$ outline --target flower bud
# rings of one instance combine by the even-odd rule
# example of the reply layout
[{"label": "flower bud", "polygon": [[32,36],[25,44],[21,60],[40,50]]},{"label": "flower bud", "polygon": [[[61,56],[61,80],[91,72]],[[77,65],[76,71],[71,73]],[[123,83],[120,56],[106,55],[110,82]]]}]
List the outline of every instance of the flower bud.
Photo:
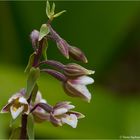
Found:
[{"label": "flower bud", "polygon": [[69,55],[74,59],[78,61],[83,61],[81,62],[87,63],[88,61],[85,55],[79,48],[71,46],[69,46]]},{"label": "flower bud", "polygon": [[69,47],[68,49],[69,45],[65,40],[61,38],[57,32],[49,25],[48,25],[50,32],[50,33],[52,37],[56,43],[58,48],[63,55],[68,59],[69,59]]},{"label": "flower bud", "polygon": [[36,49],[39,37],[39,31],[35,30],[33,30],[30,35],[31,40],[33,48]]},{"label": "flower bud", "polygon": [[84,75],[89,75],[94,73],[94,71],[86,69],[83,67],[75,63],[69,63],[71,64],[67,64],[64,68],[64,74],[69,77],[76,77]]},{"label": "flower bud", "polygon": [[57,46],[60,52],[68,59],[69,59],[69,51],[68,46],[69,46],[67,42],[63,39],[62,38],[56,42],[57,44]]}]

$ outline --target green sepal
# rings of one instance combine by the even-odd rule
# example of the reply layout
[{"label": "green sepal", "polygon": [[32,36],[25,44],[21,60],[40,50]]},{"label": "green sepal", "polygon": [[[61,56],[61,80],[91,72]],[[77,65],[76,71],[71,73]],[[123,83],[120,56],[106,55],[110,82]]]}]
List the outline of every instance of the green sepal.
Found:
[{"label": "green sepal", "polygon": [[60,12],[55,14],[55,15],[52,16],[55,18],[61,15],[65,12],[67,11],[65,10],[64,10]]},{"label": "green sepal", "polygon": [[28,62],[28,63],[24,71],[26,73],[28,73],[30,70],[33,64],[36,53],[34,51],[30,56]]},{"label": "green sepal", "polygon": [[21,127],[16,127],[18,128],[13,129],[11,134],[9,140],[16,139],[20,139],[20,137]]},{"label": "green sepal", "polygon": [[48,24],[42,24],[41,28],[40,29],[39,37],[39,41],[43,39],[43,37],[44,37],[49,33],[49,29],[47,25]]},{"label": "green sepal", "polygon": [[36,83],[32,91],[32,101],[35,102],[36,97],[38,90],[38,85]]},{"label": "green sepal", "polygon": [[47,52],[46,52],[48,47],[48,43],[47,40],[44,39],[43,42],[42,54],[45,60],[47,60]]},{"label": "green sepal", "polygon": [[27,120],[27,133],[29,140],[33,139],[32,140],[34,139],[34,119],[32,114],[29,114]]},{"label": "green sepal", "polygon": [[36,82],[40,75],[40,70],[41,69],[37,68],[32,67],[30,70],[27,81],[27,86],[26,95],[27,99],[31,94],[31,93],[33,90],[35,86]]}]

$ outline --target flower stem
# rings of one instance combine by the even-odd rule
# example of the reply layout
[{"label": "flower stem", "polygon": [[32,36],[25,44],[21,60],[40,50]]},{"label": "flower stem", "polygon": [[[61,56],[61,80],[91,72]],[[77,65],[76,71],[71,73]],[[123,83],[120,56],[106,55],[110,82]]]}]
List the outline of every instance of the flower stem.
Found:
[{"label": "flower stem", "polygon": [[23,126],[21,128],[20,139],[24,140],[23,139],[25,140],[28,139],[27,132],[27,119],[28,115],[24,114],[23,113],[22,118],[21,124],[22,123],[21,125]]}]

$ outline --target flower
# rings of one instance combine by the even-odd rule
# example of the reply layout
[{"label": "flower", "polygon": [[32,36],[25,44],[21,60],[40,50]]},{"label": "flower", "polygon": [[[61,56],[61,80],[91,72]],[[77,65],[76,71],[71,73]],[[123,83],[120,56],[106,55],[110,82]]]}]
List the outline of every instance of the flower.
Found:
[{"label": "flower", "polygon": [[25,90],[23,92],[23,90],[21,91],[20,92],[15,94],[8,100],[8,104],[5,105],[1,111],[1,113],[4,113],[11,112],[12,118],[15,119],[22,113],[29,114],[29,106],[27,101],[25,97],[24,98]]},{"label": "flower", "polygon": [[78,77],[74,79],[69,79],[65,82],[64,82],[63,86],[64,84],[64,89],[69,96],[80,97],[89,102],[90,102],[91,98],[91,94],[87,88],[86,85],[92,84],[94,81],[91,77],[87,76],[81,76],[79,77]]},{"label": "flower", "polygon": [[84,115],[78,112],[72,111],[70,110],[76,107],[74,105],[70,105],[70,102],[64,101],[66,102],[61,102],[56,104],[53,108],[53,110],[50,114],[50,120],[53,125],[58,126],[62,126],[63,124],[67,124],[74,128],[78,127],[77,126],[78,120],[79,119],[84,117]]},{"label": "flower", "polygon": [[49,69],[42,69],[41,71],[45,72],[51,75],[62,82],[63,84],[64,89],[69,96],[78,97],[79,97],[89,102],[90,102],[91,98],[91,94],[87,88],[86,85],[92,84],[94,82],[93,78],[92,78],[88,76],[86,76],[94,73],[94,71],[88,70],[79,65],[73,64],[71,64],[70,68],[69,66],[65,66],[64,69],[64,74],[62,74],[62,73],[55,70]]}]

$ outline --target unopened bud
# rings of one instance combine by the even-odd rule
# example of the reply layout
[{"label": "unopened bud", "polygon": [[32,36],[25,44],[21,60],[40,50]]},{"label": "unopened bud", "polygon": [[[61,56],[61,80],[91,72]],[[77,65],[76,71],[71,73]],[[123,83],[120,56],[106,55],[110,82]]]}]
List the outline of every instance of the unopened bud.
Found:
[{"label": "unopened bud", "polygon": [[71,46],[69,46],[69,55],[74,59],[78,61],[83,61],[81,62],[87,63],[88,61],[85,55],[79,48]]},{"label": "unopened bud", "polygon": [[71,64],[67,64],[64,68],[64,74],[69,77],[76,77],[84,75],[89,75],[94,73],[94,71],[90,70],[87,69],[75,63],[69,63]]},{"label": "unopened bud", "polygon": [[69,51],[68,47],[69,47],[68,43],[63,39],[61,39],[56,42],[57,44],[57,46],[61,53],[68,59],[69,59]]},{"label": "unopened bud", "polygon": [[39,37],[39,31],[35,30],[33,30],[30,35],[30,36],[32,43],[33,48],[35,49],[37,45]]}]

